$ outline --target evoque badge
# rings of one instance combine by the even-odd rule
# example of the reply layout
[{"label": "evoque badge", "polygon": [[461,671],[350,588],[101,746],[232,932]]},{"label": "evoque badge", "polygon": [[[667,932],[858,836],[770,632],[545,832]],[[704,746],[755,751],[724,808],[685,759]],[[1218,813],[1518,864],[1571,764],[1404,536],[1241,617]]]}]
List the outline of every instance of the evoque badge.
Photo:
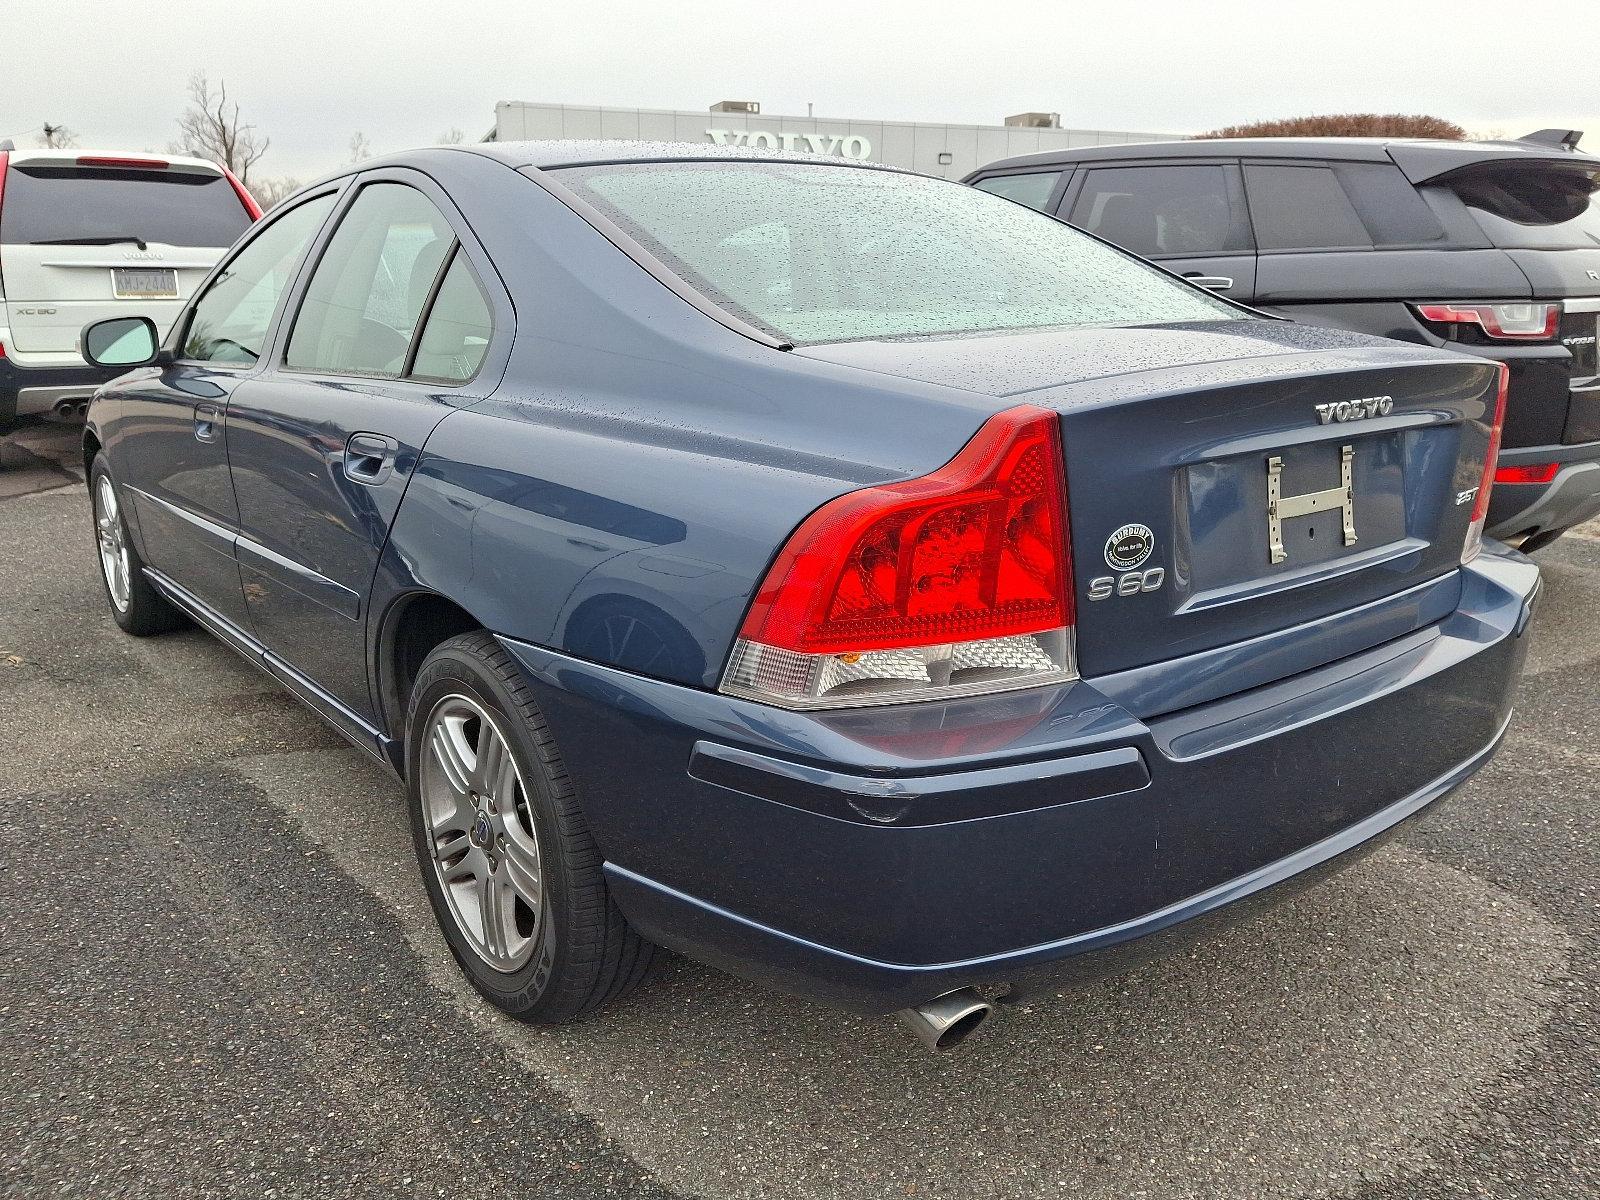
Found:
[{"label": "evoque badge", "polygon": [[1355,400],[1315,404],[1319,424],[1324,425],[1337,422],[1347,422],[1389,415],[1394,409],[1394,400],[1389,394]]}]

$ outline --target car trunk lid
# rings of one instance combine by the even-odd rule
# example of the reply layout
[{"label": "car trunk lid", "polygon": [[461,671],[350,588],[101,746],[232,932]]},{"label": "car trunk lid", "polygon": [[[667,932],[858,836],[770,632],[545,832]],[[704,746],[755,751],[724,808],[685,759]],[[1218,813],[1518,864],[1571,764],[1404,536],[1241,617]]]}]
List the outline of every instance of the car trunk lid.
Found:
[{"label": "car trunk lid", "polygon": [[1267,322],[1233,322],[1189,328],[1097,330],[808,349],[807,353],[934,382],[957,383],[1061,414],[1072,529],[1079,671],[1092,678],[1232,645],[1307,622],[1338,621],[1344,613],[1444,576],[1459,565],[1482,473],[1498,380],[1497,365],[1370,338]]}]

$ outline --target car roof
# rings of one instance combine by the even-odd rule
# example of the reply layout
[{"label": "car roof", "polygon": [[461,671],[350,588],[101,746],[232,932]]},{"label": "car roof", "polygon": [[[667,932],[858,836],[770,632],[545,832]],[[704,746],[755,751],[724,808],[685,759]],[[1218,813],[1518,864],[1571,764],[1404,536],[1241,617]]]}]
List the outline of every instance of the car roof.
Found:
[{"label": "car roof", "polygon": [[9,152],[9,163],[15,167],[34,165],[75,165],[80,159],[110,159],[131,167],[137,162],[146,162],[158,166],[175,167],[190,171],[222,174],[221,168],[213,162],[198,157],[141,151],[75,148],[66,149],[14,149]]},{"label": "car roof", "polygon": [[453,147],[483,154],[518,168],[529,167],[548,169],[608,163],[679,161],[769,161],[851,166],[885,170],[901,170],[883,164],[805,152],[725,146],[708,143],[587,139],[558,140],[554,139],[479,143]]},{"label": "car roof", "polygon": [[1475,142],[1412,138],[1286,137],[1282,138],[1202,138],[1152,143],[1127,143],[1041,152],[998,160],[982,167],[973,175],[1025,167],[1068,165],[1084,162],[1169,158],[1180,159],[1233,157],[1395,162],[1415,184],[1484,161],[1519,161],[1572,164],[1600,170],[1600,158],[1547,143],[1517,140]]}]

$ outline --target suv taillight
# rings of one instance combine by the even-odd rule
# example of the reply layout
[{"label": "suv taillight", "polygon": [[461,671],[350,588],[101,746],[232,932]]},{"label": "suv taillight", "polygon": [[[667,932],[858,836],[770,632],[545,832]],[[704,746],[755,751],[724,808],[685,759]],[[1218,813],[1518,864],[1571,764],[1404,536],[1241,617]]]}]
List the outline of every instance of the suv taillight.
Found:
[{"label": "suv taillight", "polygon": [[1439,303],[1415,305],[1417,312],[1424,320],[1439,324],[1456,324],[1474,326],[1489,338],[1497,340],[1550,340],[1557,335],[1562,307],[1557,303],[1523,302],[1498,303]]},{"label": "suv taillight", "polygon": [[823,708],[929,699],[1022,687],[1076,676],[1071,633],[1074,617],[1065,485],[1058,417],[1044,409],[1022,405],[991,417],[951,461],[927,477],[850,492],[818,508],[791,536],[756,592],[723,679],[722,690],[788,708]]},{"label": "suv taillight", "polygon": [[1494,481],[1505,416],[1510,369],[1503,363],[1498,365],[1498,384],[1490,428],[1489,442],[1474,504],[1471,521],[1462,554],[1462,564],[1472,561],[1480,552],[1491,492]]}]

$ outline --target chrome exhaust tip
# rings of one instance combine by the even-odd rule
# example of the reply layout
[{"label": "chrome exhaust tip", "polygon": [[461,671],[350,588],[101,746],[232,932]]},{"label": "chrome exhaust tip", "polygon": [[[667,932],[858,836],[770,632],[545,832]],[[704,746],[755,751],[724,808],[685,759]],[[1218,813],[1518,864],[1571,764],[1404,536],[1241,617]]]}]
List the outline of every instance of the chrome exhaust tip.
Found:
[{"label": "chrome exhaust tip", "polygon": [[949,1051],[963,1043],[982,1026],[992,1013],[992,1005],[971,988],[964,988],[946,994],[924,1004],[901,1010],[896,1014],[929,1050],[938,1053]]}]

